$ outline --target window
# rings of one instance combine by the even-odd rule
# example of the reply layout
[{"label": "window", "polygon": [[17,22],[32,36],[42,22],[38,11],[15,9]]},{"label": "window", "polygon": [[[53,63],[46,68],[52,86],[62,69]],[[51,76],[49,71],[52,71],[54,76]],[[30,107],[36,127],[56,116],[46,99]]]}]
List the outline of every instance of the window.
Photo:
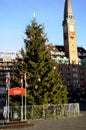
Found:
[{"label": "window", "polygon": [[73,72],[77,72],[77,68],[73,68],[75,67],[72,68]]},{"label": "window", "polygon": [[59,72],[62,73],[62,68],[59,68]]},{"label": "window", "polygon": [[83,79],[84,77],[84,75],[82,74],[80,74],[80,79]]},{"label": "window", "polygon": [[76,86],[77,88],[78,84],[78,80],[74,79],[73,82],[73,86]]},{"label": "window", "polygon": [[80,69],[80,73],[83,73],[83,69]]},{"label": "window", "polygon": [[66,70],[66,73],[70,73],[70,71],[68,67]]},{"label": "window", "polygon": [[78,74],[74,73],[73,74],[73,78],[77,78],[78,76]]},{"label": "window", "polygon": [[66,83],[68,87],[69,85],[70,87],[70,79],[67,79]]},{"label": "window", "polygon": [[10,70],[10,67],[9,66],[5,66],[4,69],[5,70]]}]

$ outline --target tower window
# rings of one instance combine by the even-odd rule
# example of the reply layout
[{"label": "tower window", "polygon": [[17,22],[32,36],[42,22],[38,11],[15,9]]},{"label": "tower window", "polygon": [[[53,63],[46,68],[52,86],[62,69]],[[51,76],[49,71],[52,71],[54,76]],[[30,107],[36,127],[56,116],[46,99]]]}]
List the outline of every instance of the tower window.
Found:
[{"label": "tower window", "polygon": [[69,15],[69,18],[72,19],[74,17],[71,15]]}]

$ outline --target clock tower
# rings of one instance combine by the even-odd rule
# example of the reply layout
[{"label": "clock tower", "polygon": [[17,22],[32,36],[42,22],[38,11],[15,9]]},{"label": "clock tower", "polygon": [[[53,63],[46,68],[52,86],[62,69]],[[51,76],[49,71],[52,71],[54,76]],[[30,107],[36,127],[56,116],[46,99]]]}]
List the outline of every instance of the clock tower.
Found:
[{"label": "clock tower", "polygon": [[70,59],[69,60],[70,64],[78,64],[78,58],[77,45],[76,30],[76,26],[73,13],[71,4],[70,0],[65,0],[64,15],[63,26],[63,30],[64,44],[64,48],[66,56]]}]

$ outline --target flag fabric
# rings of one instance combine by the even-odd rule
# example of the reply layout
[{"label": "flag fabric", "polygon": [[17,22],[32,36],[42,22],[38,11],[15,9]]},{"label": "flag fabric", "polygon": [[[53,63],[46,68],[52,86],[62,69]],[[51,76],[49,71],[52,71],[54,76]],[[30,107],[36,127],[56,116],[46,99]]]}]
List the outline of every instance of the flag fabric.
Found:
[{"label": "flag fabric", "polygon": [[24,88],[26,88],[26,72],[24,75]]},{"label": "flag fabric", "polygon": [[24,80],[26,83],[26,72],[24,75]]},{"label": "flag fabric", "polygon": [[23,74],[21,77],[21,88],[23,88]]},{"label": "flag fabric", "polygon": [[21,83],[23,83],[23,76],[21,76]]},{"label": "flag fabric", "polygon": [[24,83],[26,89],[27,86],[26,76],[26,72],[24,75]]},{"label": "flag fabric", "polygon": [[10,87],[10,75],[9,71],[6,75],[6,89],[8,90]]}]

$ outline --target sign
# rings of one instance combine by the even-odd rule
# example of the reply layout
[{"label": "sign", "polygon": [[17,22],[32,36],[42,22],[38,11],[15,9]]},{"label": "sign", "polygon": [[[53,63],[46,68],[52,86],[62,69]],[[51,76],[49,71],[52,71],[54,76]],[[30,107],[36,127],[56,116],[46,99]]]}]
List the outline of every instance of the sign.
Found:
[{"label": "sign", "polygon": [[16,87],[16,88],[9,89],[8,94],[11,95],[25,95],[26,94],[26,90],[23,88]]}]

